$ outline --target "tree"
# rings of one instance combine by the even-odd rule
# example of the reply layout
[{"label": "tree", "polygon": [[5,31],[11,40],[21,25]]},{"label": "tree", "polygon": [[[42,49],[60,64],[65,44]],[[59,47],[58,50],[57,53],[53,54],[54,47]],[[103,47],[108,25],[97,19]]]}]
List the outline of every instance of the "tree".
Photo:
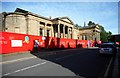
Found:
[{"label": "tree", "polygon": [[103,26],[99,25],[98,25],[101,31],[105,31]]},{"label": "tree", "polygon": [[112,39],[111,41],[112,36],[112,32],[108,31],[107,36],[108,34],[108,41],[114,42],[113,41]]},{"label": "tree", "polygon": [[92,21],[89,21],[88,26],[92,25]]},{"label": "tree", "polygon": [[76,23],[74,27],[77,29],[81,28],[81,26],[77,24]]},{"label": "tree", "polygon": [[89,21],[88,26],[95,25],[95,23],[91,21]]},{"label": "tree", "polygon": [[108,36],[111,36],[112,34],[112,32],[108,31]]},{"label": "tree", "polygon": [[76,24],[75,27],[78,27],[80,25]]},{"label": "tree", "polygon": [[101,29],[100,36],[100,40],[103,42],[108,42],[109,40],[110,35],[111,35],[113,34],[109,31],[110,32],[106,32],[103,26],[99,25],[100,31]]},{"label": "tree", "polygon": [[[98,24],[93,23],[95,22],[89,21],[88,26],[95,25],[99,26],[100,32],[101,30],[100,35],[100,40],[103,42],[108,42],[109,41],[112,34],[112,32],[108,31],[110,32],[106,32],[103,26]],[[93,34],[95,34],[94,32]]]},{"label": "tree", "polygon": [[101,31],[100,36],[100,40],[103,42],[107,42],[108,40],[108,36],[106,31]]},{"label": "tree", "polygon": [[95,25],[94,21],[92,24],[93,25]]}]

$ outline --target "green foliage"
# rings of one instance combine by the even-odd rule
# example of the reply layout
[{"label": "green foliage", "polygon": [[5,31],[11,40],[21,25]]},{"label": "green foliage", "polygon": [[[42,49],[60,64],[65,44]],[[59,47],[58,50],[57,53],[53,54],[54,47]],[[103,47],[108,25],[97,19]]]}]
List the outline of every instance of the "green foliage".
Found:
[{"label": "green foliage", "polygon": [[95,25],[95,23],[91,21],[89,21],[88,26]]},{"label": "green foliage", "polygon": [[102,42],[106,42],[109,41],[112,34],[112,32],[108,31],[110,32],[106,32],[103,26],[98,24],[93,23],[95,22],[89,21],[88,26],[95,25],[99,26],[100,31],[101,29],[100,35],[100,39]]},{"label": "green foliage", "polygon": [[108,36],[106,31],[101,31],[100,36],[100,40],[103,42],[107,42],[108,40]]},{"label": "green foliage", "polygon": [[105,31],[103,26],[99,25],[99,27],[101,31]]},{"label": "green foliage", "polygon": [[111,36],[112,34],[113,33],[109,31],[108,34],[108,36]]},{"label": "green foliage", "polygon": [[100,39],[102,42],[106,42],[110,41],[110,38],[112,34],[112,32],[108,31],[110,32],[106,32],[104,28],[104,27],[99,25],[101,31],[100,35]]},{"label": "green foliage", "polygon": [[108,31],[110,32],[106,32],[103,26],[98,24],[93,23],[95,22],[89,21],[88,26],[95,25],[99,26],[100,31],[101,29],[100,36],[100,40],[103,42],[108,42],[109,41],[112,34],[112,32]]},{"label": "green foliage", "polygon": [[76,24],[75,27],[78,27],[80,25]]},{"label": "green foliage", "polygon": [[103,26],[98,24],[93,23],[95,22],[89,21],[88,26],[95,25],[99,26],[100,32],[101,30],[100,35],[100,39],[102,42],[106,42],[110,41],[112,33],[113,32],[108,31],[110,32],[106,32]]}]

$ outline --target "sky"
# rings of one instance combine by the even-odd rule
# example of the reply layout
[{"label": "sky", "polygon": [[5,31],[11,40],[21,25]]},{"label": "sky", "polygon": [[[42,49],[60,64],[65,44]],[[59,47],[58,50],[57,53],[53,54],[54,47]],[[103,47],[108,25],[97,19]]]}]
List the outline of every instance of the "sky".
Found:
[{"label": "sky", "polygon": [[45,17],[49,17],[51,16],[52,18],[61,17],[67,16],[68,17],[75,23],[73,24],[79,24],[77,25],[83,26],[85,21],[86,24],[90,21],[93,21],[94,23],[99,24],[103,26],[107,32],[110,31],[114,34],[118,34],[118,2],[2,2],[2,12],[14,12],[16,8],[20,8],[31,12]]}]

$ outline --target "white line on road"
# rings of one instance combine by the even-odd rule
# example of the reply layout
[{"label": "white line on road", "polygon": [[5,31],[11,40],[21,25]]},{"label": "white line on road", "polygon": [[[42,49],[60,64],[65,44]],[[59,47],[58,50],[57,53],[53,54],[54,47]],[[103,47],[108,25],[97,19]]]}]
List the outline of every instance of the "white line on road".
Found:
[{"label": "white line on road", "polygon": [[58,58],[55,59],[58,60],[63,59],[74,55],[72,54],[70,54],[70,55]]},{"label": "white line on road", "polygon": [[84,53],[86,52],[80,52],[82,53],[70,54],[69,55],[58,58],[55,59],[58,60],[66,58],[72,56]]},{"label": "white line on road", "polygon": [[47,63],[48,62],[44,62],[39,64],[38,64],[24,68],[23,68],[19,70],[13,71],[14,72],[4,74],[3,76],[7,76],[11,74],[12,74],[26,70],[32,68],[42,65]]},{"label": "white line on road", "polygon": [[[1,64],[13,63],[14,62],[27,60],[34,58],[38,58],[35,56],[31,57],[27,57],[18,59],[12,60],[1,62],[0,63]],[[76,49],[69,49],[67,50],[62,50],[60,51],[65,51],[74,50],[78,50]],[[51,51],[54,52],[60,52],[58,51]],[[50,55],[52,54],[47,54]]]},{"label": "white line on road", "polygon": [[104,77],[107,77],[108,73],[109,73],[110,67],[112,63],[113,59],[113,56],[110,61],[106,71],[104,75]]},{"label": "white line on road", "polygon": [[18,59],[8,61],[0,62],[0,64],[4,64],[9,63],[20,61],[26,60],[34,58],[38,58],[35,56],[31,57],[27,57]]},{"label": "white line on road", "polygon": [[[0,66],[2,64],[6,64],[15,62],[19,61],[23,61],[35,58],[38,58],[35,56],[31,56],[33,57],[27,57],[18,59],[6,61],[0,62]],[[70,56],[77,55],[75,54],[70,54],[70,55],[59,58],[56,58],[56,60],[59,60]],[[65,51],[70,51],[68,50],[62,50]],[[80,54],[82,53],[77,53]],[[56,52],[57,52],[57,51],[56,50]]]}]

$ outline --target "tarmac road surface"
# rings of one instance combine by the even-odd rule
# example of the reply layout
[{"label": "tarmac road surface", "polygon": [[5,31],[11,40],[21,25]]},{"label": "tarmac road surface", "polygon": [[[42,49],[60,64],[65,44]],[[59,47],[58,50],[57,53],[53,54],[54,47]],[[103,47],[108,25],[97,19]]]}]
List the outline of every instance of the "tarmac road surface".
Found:
[{"label": "tarmac road surface", "polygon": [[17,61],[13,61],[13,62],[6,61],[6,63],[0,64],[1,66],[2,64],[3,71],[2,75],[5,76],[78,76],[82,78],[88,78],[92,77],[96,78],[105,76],[106,71],[108,72],[107,70],[111,60],[114,58],[111,56],[103,56],[99,55],[98,49],[94,49],[90,48],[92,49],[73,49],[65,50],[54,52],[49,55],[47,53],[43,56],[42,57],[40,53],[31,53],[32,56],[28,57],[31,59],[25,59],[21,58],[22,60],[17,60],[17,57],[16,58]]}]

